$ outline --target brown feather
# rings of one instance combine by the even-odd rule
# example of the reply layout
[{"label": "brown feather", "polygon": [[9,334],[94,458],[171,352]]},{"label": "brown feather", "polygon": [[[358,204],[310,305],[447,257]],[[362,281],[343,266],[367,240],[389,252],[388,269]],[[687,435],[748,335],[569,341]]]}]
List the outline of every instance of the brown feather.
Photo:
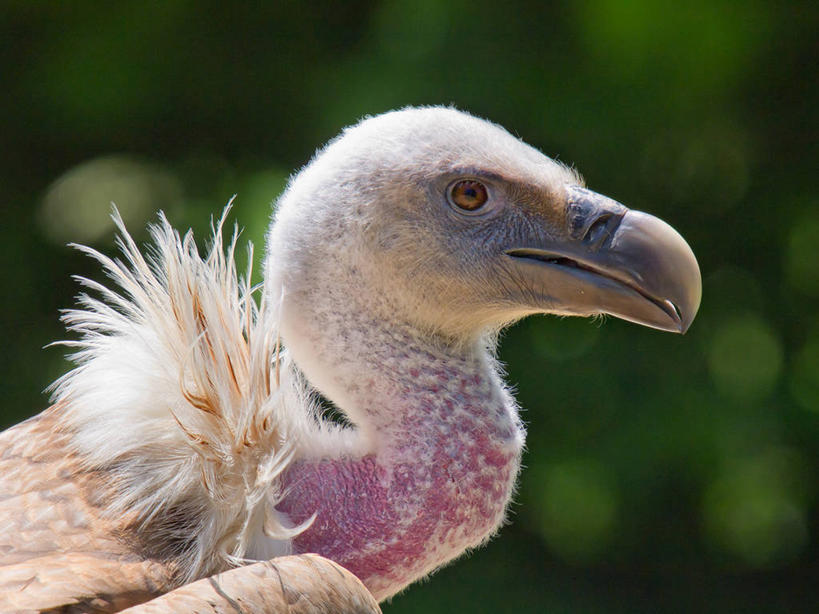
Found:
[{"label": "brown feather", "polygon": [[106,499],[110,486],[99,472],[86,471],[66,447],[68,435],[59,428],[59,405],[0,434],[0,595],[0,611],[76,611],[111,612],[139,603],[172,588],[172,566],[139,556],[141,548],[127,517],[107,518],[103,516],[101,503]]},{"label": "brown feather", "polygon": [[353,574],[336,564],[317,555],[291,556],[237,568],[181,587],[170,555],[165,561],[141,541],[136,520],[128,517],[108,518],[103,512],[103,504],[112,493],[113,481],[101,471],[87,471],[66,446],[71,435],[60,428],[60,405],[0,434],[0,560],[0,612],[80,613],[119,612],[128,607],[131,614],[157,614],[165,612],[260,612],[298,614],[305,613],[376,613],[381,612],[374,598]]}]

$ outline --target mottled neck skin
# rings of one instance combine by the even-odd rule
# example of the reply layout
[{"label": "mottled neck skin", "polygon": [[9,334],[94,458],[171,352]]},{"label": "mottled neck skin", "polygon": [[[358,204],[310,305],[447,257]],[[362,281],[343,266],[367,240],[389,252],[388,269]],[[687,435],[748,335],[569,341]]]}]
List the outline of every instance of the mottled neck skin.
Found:
[{"label": "mottled neck skin", "polygon": [[514,402],[503,386],[490,353],[478,343],[456,351],[387,316],[388,310],[353,299],[345,313],[314,307],[329,304],[312,296],[288,296],[293,308],[283,316],[283,331],[290,351],[311,382],[350,417],[361,436],[361,451],[340,456],[329,451],[322,457],[295,462],[284,478],[287,495],[277,508],[298,524],[316,514],[315,522],[293,541],[296,552],[317,552],[336,561],[353,571],[380,601],[493,535],[502,522],[519,468],[523,437]]}]

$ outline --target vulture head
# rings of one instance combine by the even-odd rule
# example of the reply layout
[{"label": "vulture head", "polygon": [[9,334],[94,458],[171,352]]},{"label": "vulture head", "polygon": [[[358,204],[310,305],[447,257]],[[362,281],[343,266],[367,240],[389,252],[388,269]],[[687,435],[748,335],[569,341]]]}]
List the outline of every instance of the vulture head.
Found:
[{"label": "vulture head", "polygon": [[[586,316],[608,314],[661,330],[685,333],[698,310],[701,292],[700,272],[692,251],[677,232],[661,220],[586,189],[577,172],[549,158],[495,124],[449,108],[409,108],[366,119],[329,143],[295,178],[279,202],[269,237],[266,284],[269,293],[286,292],[281,324],[285,340],[305,334],[312,312],[327,302],[316,297],[326,293],[337,309],[344,303],[408,323],[444,343],[465,344],[532,313]],[[297,341],[289,345],[297,355],[302,344]]]}]

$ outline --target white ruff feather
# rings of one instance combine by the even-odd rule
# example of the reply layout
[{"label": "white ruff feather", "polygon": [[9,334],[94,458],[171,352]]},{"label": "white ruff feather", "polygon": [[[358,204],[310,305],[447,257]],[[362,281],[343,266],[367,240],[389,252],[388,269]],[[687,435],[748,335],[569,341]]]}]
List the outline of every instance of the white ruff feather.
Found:
[{"label": "white ruff feather", "polygon": [[63,318],[69,329],[80,334],[80,340],[64,343],[80,349],[71,357],[78,365],[55,384],[55,400],[66,408],[66,423],[75,448],[90,468],[110,472],[118,495],[107,508],[110,515],[136,515],[140,536],[156,554],[177,559],[183,579],[195,577],[253,558],[268,558],[288,551],[291,537],[306,527],[288,527],[273,508],[282,495],[278,478],[294,456],[298,442],[294,431],[304,430],[306,400],[302,382],[284,352],[279,352],[275,311],[278,306],[256,305],[248,277],[239,281],[233,259],[237,232],[223,253],[222,226],[230,204],[213,231],[213,243],[204,258],[200,256],[190,231],[181,238],[164,216],[150,229],[153,242],[146,260],[115,210],[113,216],[121,235],[116,239],[125,261],[111,259],[88,247],[78,247],[99,261],[119,291],[80,277],[82,284],[102,297],[80,296],[80,309],[66,311]]}]

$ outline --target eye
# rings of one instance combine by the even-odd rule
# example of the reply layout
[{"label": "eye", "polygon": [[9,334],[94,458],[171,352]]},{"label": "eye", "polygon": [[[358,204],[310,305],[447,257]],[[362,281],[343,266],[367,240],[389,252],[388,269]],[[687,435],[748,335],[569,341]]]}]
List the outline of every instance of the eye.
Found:
[{"label": "eye", "polygon": [[459,180],[450,186],[449,191],[449,196],[452,203],[460,209],[470,212],[475,211],[484,205],[488,199],[488,192],[485,186],[480,182],[473,180]]}]

